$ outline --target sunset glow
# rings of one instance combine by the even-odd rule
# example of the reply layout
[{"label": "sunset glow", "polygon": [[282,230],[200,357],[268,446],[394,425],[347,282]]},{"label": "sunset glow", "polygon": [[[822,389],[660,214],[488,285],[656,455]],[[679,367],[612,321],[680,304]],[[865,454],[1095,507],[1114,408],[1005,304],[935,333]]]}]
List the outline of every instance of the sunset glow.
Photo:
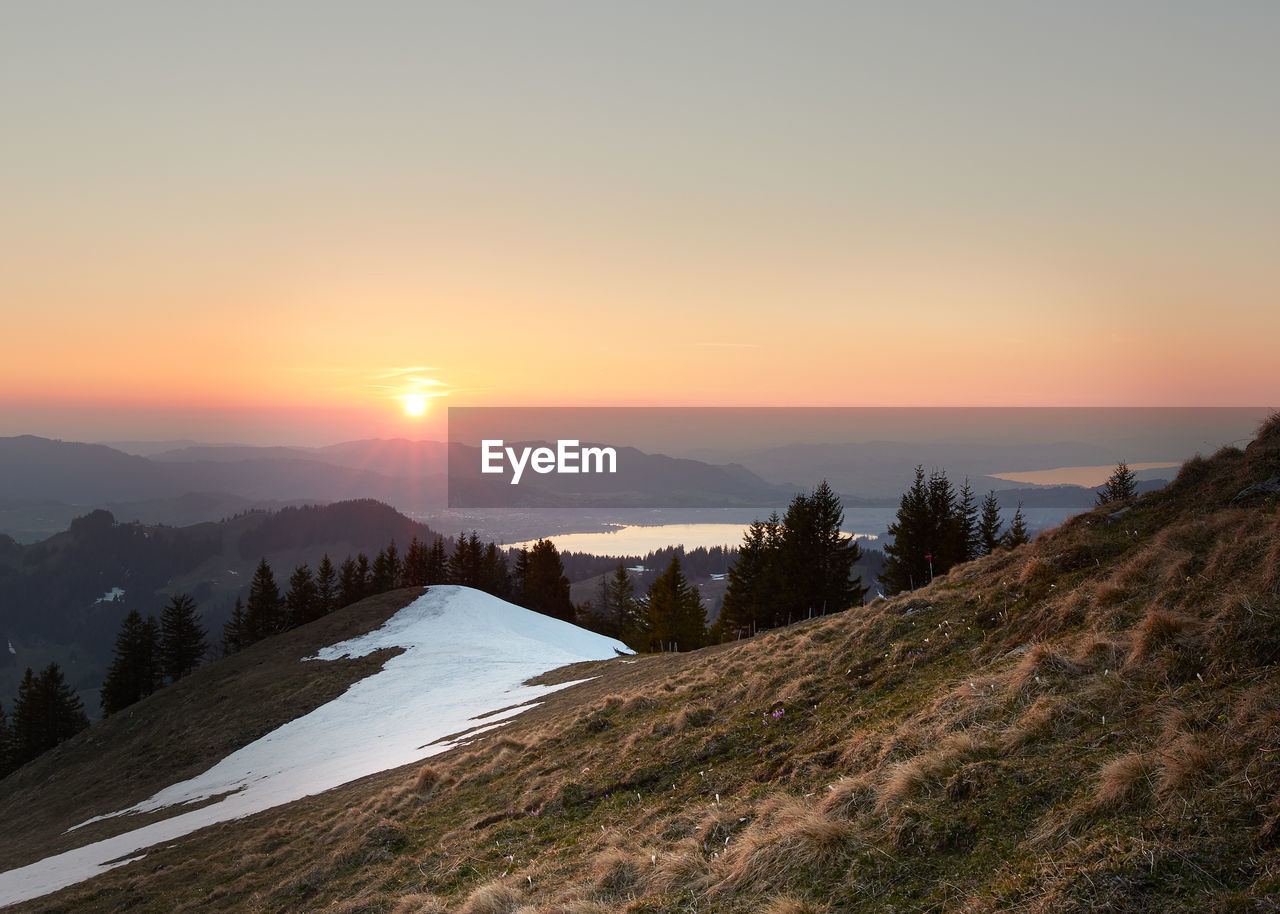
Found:
[{"label": "sunset glow", "polygon": [[406,415],[413,417],[418,417],[425,414],[427,407],[427,398],[422,395],[406,395],[404,398],[404,404]]},{"label": "sunset glow", "polygon": [[1271,399],[1280,388],[1280,270],[1275,257],[1280,199],[1271,152],[1280,146],[1280,67],[1271,45],[1280,23],[1276,5],[1173,8],[1153,1],[1119,9],[1102,5],[988,9],[927,2],[925,16],[892,5],[716,5],[681,10],[573,3],[552,11],[486,4],[332,10],[307,19],[174,7],[161,16],[85,4],[73,18],[35,4],[14,12],[0,41],[8,82],[24,87],[0,100],[8,137],[0,177],[0,289],[7,346],[0,368],[0,433],[80,437],[87,421],[103,436],[319,443],[389,434],[424,434],[447,405],[1243,405]]}]

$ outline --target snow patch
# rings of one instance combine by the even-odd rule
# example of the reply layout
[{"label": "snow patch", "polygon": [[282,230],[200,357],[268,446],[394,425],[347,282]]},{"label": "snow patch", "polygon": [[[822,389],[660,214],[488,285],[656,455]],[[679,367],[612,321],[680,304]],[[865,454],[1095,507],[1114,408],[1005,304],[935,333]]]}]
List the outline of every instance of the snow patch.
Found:
[{"label": "snow patch", "polygon": [[504,723],[547,694],[571,685],[531,686],[523,682],[543,672],[574,662],[610,658],[628,650],[619,642],[511,604],[470,588],[439,585],[392,617],[378,630],[320,650],[307,663],[362,656],[383,648],[404,648],[377,673],[352,685],[343,695],[231,754],[200,775],[164,789],[135,806],[81,823],[219,799],[201,808],[0,874],[0,906],[34,898],[92,877],[138,857],[146,848],[178,838],[208,825],[245,816],[446,751]]},{"label": "snow patch", "polygon": [[95,603],[117,602],[125,597],[125,590],[118,587],[113,587],[102,596],[96,599]]}]

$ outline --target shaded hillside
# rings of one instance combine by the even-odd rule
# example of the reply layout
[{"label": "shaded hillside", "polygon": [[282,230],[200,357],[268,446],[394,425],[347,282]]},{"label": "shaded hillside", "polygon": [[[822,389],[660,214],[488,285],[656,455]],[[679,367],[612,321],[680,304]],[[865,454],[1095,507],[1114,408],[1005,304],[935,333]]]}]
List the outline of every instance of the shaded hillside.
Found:
[{"label": "shaded hillside", "polygon": [[347,555],[363,551],[371,557],[394,539],[403,550],[414,536],[429,542],[436,532],[379,502],[365,500],[283,510],[275,513],[253,512],[223,521],[180,528],[119,522],[107,511],[94,511],[72,522],[68,530],[35,544],[22,545],[0,539],[0,701],[8,706],[25,667],[39,669],[51,661],[58,662],[92,714],[97,712],[96,690],[105,675],[120,624],[130,610],[157,615],[170,594],[188,593],[197,600],[204,626],[215,646],[237,596],[244,597],[258,559],[267,557],[283,590],[293,567],[306,561],[314,567],[326,551],[337,564]]},{"label": "shaded hillside", "polygon": [[1277,417],[1248,448],[1190,460],[1168,489],[1080,515],[1028,545],[969,563],[910,595],[704,651],[593,664],[591,681],[562,691],[500,732],[433,760],[419,772],[406,767],[149,852],[145,859],[18,910],[202,910],[543,912],[1068,911],[1255,911],[1273,908],[1280,884],[1280,426]]}]

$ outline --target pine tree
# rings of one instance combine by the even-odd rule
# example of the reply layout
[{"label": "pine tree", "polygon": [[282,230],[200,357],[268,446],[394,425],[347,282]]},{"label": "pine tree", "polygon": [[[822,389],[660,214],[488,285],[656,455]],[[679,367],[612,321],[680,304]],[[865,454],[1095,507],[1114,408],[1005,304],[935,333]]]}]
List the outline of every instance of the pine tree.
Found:
[{"label": "pine tree", "polygon": [[511,585],[509,569],[505,558],[492,541],[485,549],[481,562],[480,573],[480,588],[486,592],[505,600],[511,597]]},{"label": "pine tree", "polygon": [[539,539],[529,551],[524,583],[524,606],[535,611],[566,621],[573,622],[576,614],[570,597],[570,587],[558,552],[551,540]]},{"label": "pine tree", "polygon": [[337,573],[327,553],[322,558],[317,570],[316,581],[316,608],[317,618],[331,613],[336,607],[338,596]]},{"label": "pine tree", "polygon": [[647,639],[647,649],[651,651],[674,650],[692,650],[702,646],[706,638],[706,616],[700,595],[683,574],[677,550],[666,570],[653,581],[648,590],[645,603],[645,635]]},{"label": "pine tree", "polygon": [[13,716],[13,734],[15,745],[15,765],[22,765],[90,725],[81,700],[67,684],[57,664],[51,662],[37,678],[28,667],[20,685]]},{"label": "pine tree", "polygon": [[208,650],[205,630],[200,626],[195,599],[185,594],[180,594],[172,597],[163,610],[160,622],[160,637],[159,652],[161,672],[172,681],[176,681],[198,668]]},{"label": "pine tree", "polygon": [[156,626],[145,621],[137,610],[131,610],[124,619],[114,645],[114,655],[100,690],[100,707],[105,718],[153,693],[163,683],[163,673],[160,661],[161,650]]},{"label": "pine tree", "polygon": [[990,490],[983,500],[981,508],[981,514],[977,529],[980,554],[986,555],[991,553],[1002,544],[1001,529],[1002,523],[999,503],[995,490]]},{"label": "pine tree", "polygon": [[815,584],[811,598],[811,605],[816,615],[820,608],[823,613],[841,611],[855,605],[861,605],[867,592],[859,577],[853,577],[852,569],[861,556],[861,550],[856,540],[843,534],[844,513],[841,501],[824,479],[808,498],[808,507],[813,519],[813,534],[812,549],[808,561]]},{"label": "pine tree", "polygon": [[1012,549],[1030,541],[1029,531],[1022,512],[1022,506],[1019,502],[1013,518],[1003,540],[1003,544]]},{"label": "pine tree", "polygon": [[926,561],[932,577],[944,574],[961,559],[963,552],[961,525],[955,491],[944,471],[936,470],[930,475],[928,489],[928,505],[929,531],[926,541]]},{"label": "pine tree", "polygon": [[376,556],[371,569],[370,591],[375,594],[387,592],[398,587],[401,573],[401,564],[395,542],[392,540],[389,545]]},{"label": "pine tree", "polygon": [[236,653],[253,642],[249,635],[248,626],[242,599],[237,595],[231,617],[224,625],[221,648],[223,657]]},{"label": "pine tree", "polygon": [[271,568],[264,557],[260,562],[251,581],[248,597],[245,606],[245,620],[246,634],[250,644],[285,630],[285,608]]},{"label": "pine tree", "polygon": [[1136,475],[1130,470],[1125,462],[1120,462],[1099,491],[1097,497],[1097,505],[1103,505],[1118,501],[1122,501],[1133,497],[1137,494]]},{"label": "pine tree", "polygon": [[528,607],[527,588],[529,577],[530,553],[527,547],[522,546],[516,553],[514,564],[511,575],[512,579],[512,601],[519,605]]},{"label": "pine tree", "polygon": [[428,551],[426,559],[424,585],[431,586],[446,583],[448,578],[448,572],[447,551],[442,536],[437,536]]},{"label": "pine tree", "polygon": [[363,599],[373,593],[371,586],[372,571],[370,561],[367,555],[362,552],[358,552],[356,558],[356,579],[359,584],[359,591],[360,595],[357,599]]},{"label": "pine tree", "polygon": [[404,557],[402,572],[402,582],[405,587],[418,587],[426,584],[426,572],[428,549],[423,545],[415,534],[412,539]]},{"label": "pine tree", "polygon": [[724,637],[737,633],[750,633],[763,615],[763,589],[766,566],[772,559],[767,548],[765,524],[757,520],[748,527],[734,563],[728,570],[728,582],[717,624],[719,634]]},{"label": "pine tree", "polygon": [[0,780],[8,775],[13,769],[13,752],[14,748],[12,728],[4,711],[2,703],[0,703]]},{"label": "pine tree", "polygon": [[484,547],[474,529],[468,537],[460,533],[455,545],[455,550],[449,562],[449,583],[480,589],[482,585],[483,569],[482,571]]},{"label": "pine tree", "polygon": [[640,633],[640,625],[638,616],[635,590],[624,564],[619,562],[612,577],[604,579],[604,589],[607,594],[607,601],[617,622],[617,627],[621,640],[630,645]]},{"label": "pine tree", "polygon": [[896,519],[887,529],[892,541],[884,546],[885,564],[881,577],[882,585],[888,593],[913,589],[928,583],[929,567],[927,556],[930,552],[928,541],[934,531],[929,510],[929,494],[922,465],[915,468],[915,478],[913,484],[901,497]]},{"label": "pine tree", "polygon": [[318,587],[308,564],[304,563],[295,568],[289,579],[289,589],[284,598],[287,621],[287,627],[294,628],[305,624],[322,616]]},{"label": "pine tree", "polygon": [[956,507],[956,542],[953,548],[956,553],[958,562],[969,561],[982,555],[979,528],[979,509],[968,477],[960,489],[958,503]]},{"label": "pine tree", "polygon": [[337,607],[345,607],[363,599],[365,590],[365,581],[361,578],[359,566],[349,555],[342,563],[339,570]]}]

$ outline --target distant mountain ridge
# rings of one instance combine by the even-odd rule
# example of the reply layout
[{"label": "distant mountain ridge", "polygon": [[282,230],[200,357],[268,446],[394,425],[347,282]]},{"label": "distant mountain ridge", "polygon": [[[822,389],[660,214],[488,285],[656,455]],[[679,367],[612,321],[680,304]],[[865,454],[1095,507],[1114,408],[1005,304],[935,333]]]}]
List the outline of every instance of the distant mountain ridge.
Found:
[{"label": "distant mountain ridge", "polygon": [[[739,464],[714,464],[646,452],[630,447],[616,447],[616,473],[584,472],[571,474],[526,472],[518,485],[512,483],[512,472],[493,475],[481,472],[481,448],[454,443],[449,448],[449,503],[451,507],[703,507],[772,506],[787,502],[796,492],[795,486],[772,484]],[[526,449],[555,448],[553,441],[519,441],[505,444],[520,454]],[[582,442],[581,447],[593,446],[588,442]]]},{"label": "distant mountain ridge", "polygon": [[126,454],[106,446],[23,436],[0,439],[0,531],[25,541],[36,541],[61,529],[88,508],[107,508],[124,520],[139,518],[154,523],[188,523],[211,520],[252,508],[372,498],[412,511],[445,504],[443,446],[436,442],[378,441],[353,442],[315,449],[192,446],[150,457]]}]

